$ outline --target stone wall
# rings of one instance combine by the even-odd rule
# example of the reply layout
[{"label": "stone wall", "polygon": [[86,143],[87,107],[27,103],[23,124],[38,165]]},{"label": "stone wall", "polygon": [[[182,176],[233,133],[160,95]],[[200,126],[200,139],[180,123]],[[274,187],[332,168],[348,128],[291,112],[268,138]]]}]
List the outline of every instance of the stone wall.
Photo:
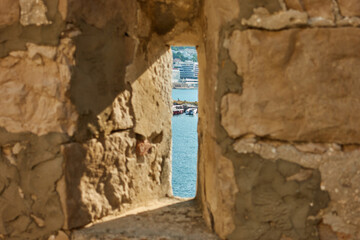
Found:
[{"label": "stone wall", "polygon": [[359,62],[359,4],[354,1],[271,1],[222,0],[218,1],[204,1],[202,23],[206,38],[203,46],[202,79],[200,87],[200,123],[199,196],[202,203],[205,220],[222,238],[251,240],[290,239],[360,239],[360,195],[358,182],[360,177],[359,158],[359,87],[358,79],[360,75],[358,68]]},{"label": "stone wall", "polygon": [[99,220],[106,216],[119,214],[148,201],[171,195],[171,55],[168,45],[194,45],[198,47],[200,70],[199,103],[199,150],[197,199],[203,210],[203,216],[208,226],[223,239],[265,240],[360,239],[360,162],[359,116],[359,45],[360,5],[354,0],[179,0],[137,0],[2,0],[0,7],[0,239],[66,239],[71,230]]},{"label": "stone wall", "polygon": [[23,0],[19,1],[10,0],[0,2],[0,147],[0,239],[52,239],[65,237],[72,229],[82,227],[103,217],[121,213],[140,204],[159,198],[172,195],[171,184],[171,53],[161,36],[164,26],[158,26],[151,18],[151,10],[158,8],[152,15],[167,14],[155,1],[151,7],[146,2],[120,1]]}]

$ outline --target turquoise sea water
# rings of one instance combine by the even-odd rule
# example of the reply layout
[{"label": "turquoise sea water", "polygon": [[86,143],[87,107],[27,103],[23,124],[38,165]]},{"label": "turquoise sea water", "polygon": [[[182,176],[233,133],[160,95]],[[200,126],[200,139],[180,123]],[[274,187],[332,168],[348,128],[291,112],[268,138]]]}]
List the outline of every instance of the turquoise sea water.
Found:
[{"label": "turquoise sea water", "polygon": [[[172,139],[173,143],[172,152],[172,186],[174,195],[180,197],[195,197],[196,188],[197,166],[197,154],[198,148],[197,127],[198,117],[197,115],[193,116],[183,114],[181,115],[172,116]],[[198,101],[198,93],[197,89],[193,90],[183,90],[173,89],[172,95],[174,100]]]},{"label": "turquoise sea water", "polygon": [[198,89],[172,89],[172,94],[173,100],[180,100],[192,102],[198,101]]}]

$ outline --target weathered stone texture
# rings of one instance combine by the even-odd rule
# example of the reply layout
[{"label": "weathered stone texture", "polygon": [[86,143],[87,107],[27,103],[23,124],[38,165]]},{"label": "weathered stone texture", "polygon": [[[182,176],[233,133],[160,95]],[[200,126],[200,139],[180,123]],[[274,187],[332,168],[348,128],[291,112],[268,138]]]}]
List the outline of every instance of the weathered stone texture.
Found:
[{"label": "weathered stone texture", "polygon": [[58,0],[58,10],[60,13],[63,20],[66,20],[68,15],[69,6],[68,5],[68,0]]},{"label": "weathered stone texture", "polygon": [[[318,169],[321,174],[321,189],[328,192],[331,200],[328,208],[322,210],[316,217],[331,227],[336,233],[360,237],[360,225],[359,221],[360,209],[360,193],[358,189],[357,183],[360,177],[359,164],[356,159],[360,158],[360,152],[357,146],[350,151],[344,150],[348,147],[342,147],[336,144],[322,144],[306,143],[291,145],[293,144],[273,141],[265,141],[257,140],[255,136],[250,136],[236,141],[233,146],[236,151],[241,154],[252,153],[259,154],[262,158],[274,161],[280,159],[299,164],[307,168]],[[295,175],[287,178],[287,181],[291,180],[302,181],[312,175],[307,172],[302,172],[302,174]]]},{"label": "weathered stone texture", "polygon": [[299,11],[309,16],[308,24],[314,26],[335,26],[335,17],[339,18],[337,11],[337,3],[334,4],[335,1],[329,0],[315,0],[317,1],[311,0],[285,0],[284,2],[288,10],[294,10]]},{"label": "weathered stone texture", "polygon": [[[117,19],[117,21],[120,19],[126,21],[127,27],[131,29],[136,26],[137,18],[137,5],[136,1],[128,1],[106,0],[61,0],[67,2],[61,5],[67,5],[67,19],[74,21],[76,19],[85,20],[86,23],[94,26],[98,28],[103,28],[109,21]],[[61,15],[65,15],[65,11],[63,10],[63,14]]]},{"label": "weathered stone texture", "polygon": [[112,108],[111,120],[114,125],[113,129],[119,130],[120,129],[124,130],[133,127],[133,118],[130,112],[130,108],[129,106],[131,94],[129,91],[125,91],[125,92],[117,96],[113,103]]},{"label": "weathered stone texture", "polygon": [[10,25],[19,21],[20,10],[18,1],[10,0],[2,0],[0,3],[0,27],[4,27],[5,26]]},{"label": "weathered stone texture", "polygon": [[75,126],[77,119],[77,114],[67,95],[67,91],[69,90],[71,77],[70,68],[73,64],[73,54],[75,49],[70,39],[63,39],[59,47],[40,46],[29,43],[27,46],[28,50],[13,52],[7,57],[0,60],[0,90],[2,94],[0,96],[0,106],[7,106],[0,109],[0,126],[2,126],[11,132],[21,132],[28,131],[39,135],[43,135],[52,132],[63,132],[72,135],[75,130]]},{"label": "weathered stone texture", "polygon": [[[231,177],[233,168],[232,164],[226,157],[222,158],[220,148],[215,140],[217,135],[216,116],[216,112],[217,104],[215,104],[216,95],[218,70],[222,66],[218,66],[219,56],[219,40],[222,27],[228,22],[235,21],[239,16],[239,14],[247,14],[244,8],[240,8],[238,1],[226,0],[222,1],[204,1],[204,20],[207,27],[203,29],[204,33],[202,41],[198,50],[199,61],[199,65],[202,66],[199,70],[200,79],[199,84],[199,122],[198,126],[199,138],[198,178],[197,197],[202,204],[203,216],[208,226],[216,231],[221,238],[226,238],[229,233],[237,226],[234,221],[235,209],[234,211],[236,187]],[[217,170],[220,165],[222,169],[226,169],[227,173],[223,173]],[[221,181],[216,180],[220,177]],[[222,194],[217,194],[221,191]]]},{"label": "weathered stone texture", "polygon": [[[164,126],[171,126],[171,109],[172,103],[170,95],[171,95],[171,55],[169,51],[163,55],[139,77],[137,81],[132,84],[133,93],[131,102],[134,109],[135,119],[135,132],[149,138],[153,134],[157,135],[161,133],[159,130]],[[164,136],[170,136],[170,132],[163,133]],[[155,107],[149,108],[149,105]]]},{"label": "weathered stone texture", "polygon": [[333,4],[332,0],[303,0],[301,1],[304,7],[304,10],[308,13],[310,17],[315,18],[321,18],[333,20],[334,19],[333,8]]},{"label": "weathered stone texture", "polygon": [[65,146],[64,151],[66,158],[65,168],[68,169],[65,176],[66,186],[66,190],[64,198],[67,218],[65,224],[69,229],[78,227],[111,214],[122,212],[133,205],[155,199],[159,196],[165,196],[169,191],[161,186],[164,176],[169,174],[168,170],[164,169],[169,163],[168,155],[164,155],[159,149],[159,143],[152,143],[150,152],[143,156],[136,155],[136,141],[135,134],[128,131],[114,133],[106,137],[103,143],[93,138],[84,144],[73,143]]},{"label": "weathered stone texture", "polygon": [[318,239],[317,234],[316,222],[312,219],[321,209],[325,207],[329,199],[327,193],[320,190],[320,172],[315,170],[310,170],[310,174],[305,178],[295,180],[290,178],[309,170],[304,169],[299,165],[280,160],[273,162],[267,161],[254,154],[243,154],[235,164],[235,169],[236,179],[239,190],[236,200],[236,228],[234,232],[228,236],[228,239],[245,240],[254,239],[258,240],[279,239],[285,238],[303,240]]},{"label": "weathered stone texture", "polygon": [[0,157],[0,235],[6,239],[39,239],[61,228],[63,224],[63,216],[59,199],[55,188],[56,182],[61,178],[63,160],[59,147],[64,142],[69,141],[65,135],[54,133],[48,134],[41,137],[29,133],[25,134],[15,134],[6,132],[2,127],[0,130],[0,144],[1,148]]},{"label": "weathered stone texture", "polygon": [[254,14],[248,19],[242,19],[242,24],[248,26],[270,30],[276,30],[299,25],[303,25],[307,24],[308,20],[308,16],[305,12],[301,12],[293,10],[286,11],[282,11],[272,14],[269,13],[267,9],[263,8],[254,9]]},{"label": "weathered stone texture", "polygon": [[337,0],[337,1],[339,5],[340,11],[343,16],[354,17],[360,17],[360,2],[356,0]]},{"label": "weathered stone texture", "polygon": [[45,24],[49,24],[52,22],[49,22],[46,15],[47,9],[47,8],[44,3],[43,0],[19,0],[21,11],[20,23],[25,26],[34,24],[35,25],[39,26]]},{"label": "weathered stone texture", "polygon": [[299,11],[303,11],[304,10],[303,5],[300,1],[301,0],[285,0],[285,1],[287,8],[292,9]]},{"label": "weathered stone texture", "polygon": [[[2,53],[5,57],[0,59],[0,105],[8,107],[0,109],[0,126],[19,137],[16,143],[10,140],[0,144],[3,150],[4,161],[10,166],[17,164],[19,153],[24,145],[35,154],[43,154],[37,158],[29,154],[23,157],[14,174],[7,168],[0,174],[0,198],[1,204],[0,238],[45,239],[66,239],[67,235],[59,229],[71,230],[112,214],[118,214],[139,204],[171,194],[171,98],[171,55],[167,46],[161,42],[149,43],[150,27],[140,13],[136,1],[95,1],[91,4],[87,1],[23,1],[19,2],[21,7],[21,25],[13,27],[29,41],[25,51],[10,51],[5,43],[10,39],[10,46],[21,49],[21,42],[11,43],[16,38],[11,31],[0,36]],[[60,43],[50,47],[45,38],[27,37],[28,29],[32,28],[45,35],[55,36],[61,25],[60,19],[71,21],[61,35]],[[35,134],[34,138],[46,138],[52,131],[66,138],[59,142],[50,141],[44,145],[44,152],[35,140],[27,141],[24,132]],[[40,186],[31,194],[24,186],[28,180]],[[136,148],[145,143],[146,147],[139,155]],[[180,10],[189,8],[188,4],[178,3]],[[154,116],[148,125],[145,120],[150,114]],[[9,136],[1,132],[0,138]],[[45,43],[36,45],[31,41]],[[50,24],[49,19],[58,21]],[[145,39],[139,40],[138,33]],[[26,159],[31,166],[25,164]]]},{"label": "weathered stone texture", "polygon": [[[79,23],[82,33],[75,40],[77,49],[70,93],[79,115],[78,130],[74,135],[78,142],[64,146],[65,163],[64,167],[65,177],[59,184],[58,189],[65,214],[65,229],[73,229],[109,215],[122,213],[138,204],[171,194],[170,174],[171,152],[171,98],[171,75],[170,54],[168,47],[156,41],[139,43],[136,33],[146,34],[146,30],[137,29],[136,4],[132,1],[106,1],[90,5],[84,2],[75,1],[69,2],[70,10],[68,18]],[[96,14],[91,14],[99,8],[102,9]]]},{"label": "weathered stone texture", "polygon": [[232,93],[225,95],[222,100],[222,124],[230,136],[235,138],[248,133],[278,139],[294,141],[310,141],[348,143],[359,142],[358,118],[360,97],[358,93],[360,87],[359,82],[354,80],[360,75],[358,66],[360,57],[358,53],[360,32],[356,29],[346,28],[338,29],[311,29],[303,30],[295,29],[275,33],[250,30],[242,32],[236,31],[231,35],[229,49],[230,55],[237,66],[237,73],[244,78],[243,92],[241,95]]},{"label": "weathered stone texture", "polygon": [[[246,18],[246,19],[250,17],[256,8],[258,8],[262,7],[266,9],[271,13],[273,13],[277,12],[281,10],[281,6],[280,1],[276,0],[257,0],[251,1],[243,0],[239,0],[237,1],[229,1],[231,6],[237,3],[238,3],[240,11],[240,17],[242,18]],[[221,5],[225,3],[218,3],[221,1],[216,1],[215,5],[219,4]],[[216,20],[217,17],[213,16],[212,15]],[[222,18],[222,16],[218,16],[221,18]]]}]

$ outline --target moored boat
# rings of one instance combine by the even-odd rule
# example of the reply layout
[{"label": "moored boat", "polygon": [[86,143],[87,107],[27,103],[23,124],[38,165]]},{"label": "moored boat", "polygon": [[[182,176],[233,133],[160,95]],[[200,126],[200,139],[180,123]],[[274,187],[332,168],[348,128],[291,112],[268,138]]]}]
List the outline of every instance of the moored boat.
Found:
[{"label": "moored boat", "polygon": [[173,115],[179,115],[184,113],[184,109],[182,105],[176,105],[172,106],[172,109]]},{"label": "moored boat", "polygon": [[196,115],[197,113],[197,109],[196,108],[192,108],[192,110],[191,108],[188,115]]}]

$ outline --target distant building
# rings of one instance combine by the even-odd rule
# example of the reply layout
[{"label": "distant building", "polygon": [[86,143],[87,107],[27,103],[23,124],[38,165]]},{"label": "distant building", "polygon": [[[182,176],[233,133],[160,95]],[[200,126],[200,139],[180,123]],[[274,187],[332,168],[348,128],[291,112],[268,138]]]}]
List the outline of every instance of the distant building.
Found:
[{"label": "distant building", "polygon": [[181,59],[177,58],[176,57],[173,61],[173,64],[180,64],[181,63]]},{"label": "distant building", "polygon": [[196,79],[198,79],[198,75],[199,69],[197,61],[195,64],[194,62],[194,75]]},{"label": "distant building", "polygon": [[181,62],[180,73],[180,79],[197,79],[198,77],[198,63],[191,61]]},{"label": "distant building", "polygon": [[191,61],[181,62],[180,74],[180,78],[183,79],[192,78],[190,79],[195,78],[194,71],[194,62]]},{"label": "distant building", "polygon": [[176,69],[180,70],[181,68],[181,62],[177,63],[173,63],[173,69]]},{"label": "distant building", "polygon": [[173,84],[175,82],[180,82],[180,70],[178,69],[173,69],[172,72],[172,80]]},{"label": "distant building", "polygon": [[185,85],[191,88],[197,88],[198,86],[198,79],[184,79],[184,83],[187,84]]}]

